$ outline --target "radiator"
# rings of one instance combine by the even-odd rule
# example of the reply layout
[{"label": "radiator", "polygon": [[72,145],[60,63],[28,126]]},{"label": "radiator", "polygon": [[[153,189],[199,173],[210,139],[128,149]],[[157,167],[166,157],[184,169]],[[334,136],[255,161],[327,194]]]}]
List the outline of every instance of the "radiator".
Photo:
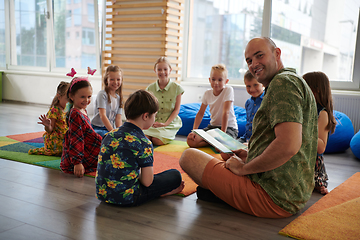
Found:
[{"label": "radiator", "polygon": [[334,110],[345,113],[351,120],[352,121],[355,133],[359,132],[360,126],[360,93],[354,92],[356,93],[350,94],[338,93],[334,93],[332,94],[333,98]]}]

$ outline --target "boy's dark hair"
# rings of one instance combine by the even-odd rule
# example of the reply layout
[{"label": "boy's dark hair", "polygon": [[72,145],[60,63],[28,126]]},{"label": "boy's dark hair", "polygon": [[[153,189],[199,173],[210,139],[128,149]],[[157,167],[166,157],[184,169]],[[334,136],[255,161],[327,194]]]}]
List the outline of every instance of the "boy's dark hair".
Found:
[{"label": "boy's dark hair", "polygon": [[251,79],[255,78],[249,70],[248,69],[244,75],[244,81],[249,80],[253,80]]},{"label": "boy's dark hair", "polygon": [[145,113],[153,114],[157,112],[159,108],[159,106],[157,98],[151,93],[145,90],[137,90],[137,91],[131,94],[126,101],[124,107],[125,115],[127,119],[129,119],[133,120]]}]

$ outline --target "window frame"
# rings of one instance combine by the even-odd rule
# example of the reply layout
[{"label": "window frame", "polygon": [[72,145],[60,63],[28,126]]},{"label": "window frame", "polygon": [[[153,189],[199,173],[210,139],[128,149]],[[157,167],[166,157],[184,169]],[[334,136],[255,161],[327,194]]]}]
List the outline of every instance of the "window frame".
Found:
[{"label": "window frame", "polygon": [[[203,85],[207,84],[207,78],[196,78],[187,76],[188,73],[189,55],[191,51],[191,27],[193,3],[194,0],[186,0],[185,4],[184,39],[184,47],[182,67],[183,70],[182,75],[182,81],[187,84]],[[352,73],[352,77],[351,81],[342,81],[330,80],[330,85],[333,90],[345,90],[360,91],[360,25],[360,8],[359,13],[357,29],[357,34],[355,44],[354,61]],[[264,3],[261,35],[265,37],[271,37],[271,24],[272,4],[272,0],[264,0]],[[233,81],[228,84],[234,86],[244,86],[243,81]]]},{"label": "window frame", "polygon": [[[48,13],[49,18],[47,18],[46,24],[47,47],[46,45],[47,57],[47,66],[45,67],[32,66],[14,65],[12,61],[16,55],[16,45],[16,30],[15,13],[15,9],[14,0],[10,0],[4,2],[5,12],[5,43],[7,47],[6,50],[6,64],[5,68],[0,67],[1,70],[8,70],[12,72],[28,72],[41,74],[42,72],[46,75],[48,73],[63,74],[69,71],[69,69],[61,67],[56,67],[55,41],[54,36],[54,23],[53,18],[54,14],[53,9],[53,0],[46,0],[46,9]],[[94,16],[95,46],[100,46],[99,31],[99,18],[98,8],[99,0],[92,0],[94,7]],[[96,69],[100,69],[101,64],[100,61],[100,57],[97,57],[96,62]],[[75,69],[80,74],[87,74],[87,69]],[[96,56],[100,56],[100,47],[96,47],[95,51]],[[101,71],[96,71],[94,75],[100,76]],[[66,31],[65,32],[65,38],[67,38]],[[48,11],[50,9],[52,11]]]}]

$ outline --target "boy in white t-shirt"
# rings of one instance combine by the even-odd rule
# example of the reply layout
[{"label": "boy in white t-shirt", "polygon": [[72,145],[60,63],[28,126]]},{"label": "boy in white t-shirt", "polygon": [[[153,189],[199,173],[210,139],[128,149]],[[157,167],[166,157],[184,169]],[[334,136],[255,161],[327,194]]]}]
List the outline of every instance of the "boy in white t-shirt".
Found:
[{"label": "boy in white t-shirt", "polygon": [[[197,129],[202,121],[205,111],[208,105],[210,106],[211,119],[210,123],[206,128],[202,129],[206,131],[214,128],[218,128],[225,132],[232,137],[236,139],[238,134],[238,129],[237,122],[234,111],[234,92],[232,86],[226,86],[229,80],[227,77],[227,71],[226,66],[222,64],[219,64],[212,67],[210,75],[209,81],[211,85],[212,89],[207,90],[204,94],[201,106],[194,120],[193,129]],[[201,147],[206,146],[209,144],[195,133],[191,132],[187,137],[187,142],[190,147]]]}]

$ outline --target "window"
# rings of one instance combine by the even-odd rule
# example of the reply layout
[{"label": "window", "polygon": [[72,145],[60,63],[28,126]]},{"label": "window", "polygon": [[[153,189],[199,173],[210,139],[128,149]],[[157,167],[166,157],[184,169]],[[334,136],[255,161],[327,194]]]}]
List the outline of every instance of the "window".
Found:
[{"label": "window", "polygon": [[[332,88],[343,89],[359,89],[360,69],[360,58],[355,58],[356,52],[356,44],[358,44],[357,35],[359,16],[360,0],[328,1],[304,0],[293,1],[283,0],[252,0],[244,1],[230,0],[226,1],[216,0],[190,0],[187,7],[189,23],[185,32],[189,33],[185,40],[185,45],[187,50],[184,54],[185,61],[184,70],[184,80],[203,80],[208,78],[211,66],[218,63],[224,63],[228,67],[230,82],[243,84],[243,75],[247,69],[247,65],[244,59],[244,48],[250,39],[257,36],[270,36],[282,51],[283,66],[296,68],[300,75],[310,71],[323,71],[330,77]],[[271,21],[263,21],[263,16],[271,16]],[[360,55],[360,44],[358,50]]]},{"label": "window", "polygon": [[12,56],[11,64],[14,65],[28,66],[43,67],[47,67],[47,20],[45,15],[46,3],[33,0],[24,1],[18,0],[14,0],[15,24],[15,33],[14,33],[16,40],[16,55]]},{"label": "window", "polygon": [[291,66],[297,69],[297,72],[302,75],[310,71],[322,71],[327,74],[334,87],[338,81],[343,86],[352,82],[354,65],[355,47],[359,14],[360,1],[323,1],[309,0],[291,1],[273,0],[272,5],[277,7],[272,7],[271,37],[282,50],[282,58],[285,66]]},{"label": "window", "polygon": [[85,45],[94,46],[95,44],[95,33],[94,29],[87,28],[83,28],[82,33],[82,44]]},{"label": "window", "polygon": [[95,22],[94,9],[94,4],[92,4],[88,3],[87,5],[88,7],[88,9],[87,13],[89,14],[87,14],[88,18],[88,22]]},{"label": "window", "polygon": [[210,67],[218,63],[224,63],[227,67],[229,72],[228,77],[233,80],[240,80],[245,72],[247,67],[243,54],[247,42],[254,36],[260,35],[262,24],[263,0],[251,1],[246,1],[230,0],[226,1],[218,0],[197,0],[191,1],[190,12],[192,22],[189,27],[188,60],[186,70],[188,78],[208,79],[210,74]]},{"label": "window", "polygon": [[[71,27],[72,25],[72,11],[70,10],[68,10],[66,16],[66,27]],[[61,14],[60,12],[57,14]]]},{"label": "window", "polygon": [[5,34],[5,5],[4,0],[0,0],[0,68],[4,68],[6,65],[6,51]]},{"label": "window", "polygon": [[[99,48],[94,47],[99,44],[99,39],[96,38],[98,29],[97,8],[98,0],[78,0],[74,1],[58,0],[9,0],[8,4],[4,4],[4,0],[0,0],[0,68],[3,63],[6,67],[6,55],[3,54],[4,49],[11,49],[8,54],[10,60],[9,69],[17,69],[35,71],[49,71],[62,72],[73,67],[78,71],[84,68],[83,73],[88,66],[84,67],[85,64],[91,63],[90,68],[100,68],[99,58],[92,58],[90,62],[88,56],[99,56]],[[91,21],[82,17],[82,7],[92,5],[88,14],[93,16]],[[2,43],[8,38],[10,46],[5,48]],[[8,11],[4,8],[9,8],[9,17],[5,17],[3,13]],[[81,35],[83,28],[86,34],[84,42]],[[3,37],[4,28],[11,33]],[[48,9],[53,9],[49,13]],[[5,18],[5,25],[3,22]]]},{"label": "window", "polygon": [[74,21],[74,25],[76,26],[80,26],[82,22],[81,20],[82,18],[81,12],[81,8],[77,8],[73,10]]}]

